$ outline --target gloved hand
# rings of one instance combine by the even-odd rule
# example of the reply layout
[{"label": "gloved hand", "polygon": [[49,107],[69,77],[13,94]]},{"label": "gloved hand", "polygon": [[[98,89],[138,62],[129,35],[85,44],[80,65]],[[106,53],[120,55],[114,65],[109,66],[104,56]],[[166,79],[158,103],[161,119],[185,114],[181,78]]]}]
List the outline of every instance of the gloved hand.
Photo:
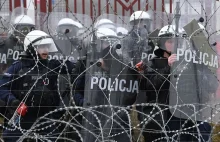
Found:
[{"label": "gloved hand", "polygon": [[16,99],[14,100],[10,103],[11,110],[12,109],[16,110],[20,103],[20,101]]},{"label": "gloved hand", "polygon": [[138,72],[142,73],[146,68],[146,66],[144,62],[142,61],[141,61],[135,65],[135,68]]},{"label": "gloved hand", "polygon": [[8,104],[7,108],[8,112],[8,116],[6,117],[10,117],[9,118],[13,116],[13,115],[20,103],[20,101],[16,99],[14,100],[13,100]]}]

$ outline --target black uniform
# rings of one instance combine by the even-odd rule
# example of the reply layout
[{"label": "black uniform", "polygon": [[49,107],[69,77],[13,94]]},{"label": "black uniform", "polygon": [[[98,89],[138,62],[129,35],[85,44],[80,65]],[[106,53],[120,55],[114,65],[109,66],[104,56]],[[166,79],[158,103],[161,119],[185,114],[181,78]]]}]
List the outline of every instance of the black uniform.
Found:
[{"label": "black uniform", "polygon": [[[30,128],[36,120],[38,118],[42,116],[55,109],[59,105],[60,97],[58,93],[57,79],[59,74],[65,73],[72,73],[72,71],[75,67],[75,65],[67,60],[63,66],[61,61],[53,60],[39,60],[38,64],[37,62],[30,57],[26,57],[21,59],[22,60],[17,61],[11,65],[0,81],[0,99],[7,102],[7,106],[12,106],[17,107],[18,103],[22,101],[28,106],[28,111],[26,115],[21,119],[21,128],[24,129],[30,129]],[[5,141],[14,141],[18,139],[22,135],[19,130],[11,131],[6,129],[3,135]],[[8,107],[7,116],[11,118],[11,112],[16,109]],[[51,127],[50,127],[42,131],[46,133],[52,132]],[[41,129],[35,133],[39,133],[43,130],[41,128],[45,126],[43,125],[37,129]],[[42,119],[40,122],[42,123]]]},{"label": "black uniform", "polygon": [[[163,132],[165,131],[165,125],[167,117],[167,112],[165,109],[168,104],[169,96],[169,79],[170,67],[168,66],[167,59],[165,58],[156,57],[152,59],[151,60],[148,65],[149,67],[145,70],[144,77],[142,77],[141,82],[141,89],[145,91],[146,93],[146,103],[149,103],[149,106],[146,106],[142,107],[144,115],[142,114],[138,114],[139,119],[142,123],[143,135],[145,137],[145,141],[148,142],[155,140],[164,136]],[[150,114],[150,117],[146,116]]]},{"label": "black uniform", "polygon": [[[184,141],[198,141],[198,139],[188,134],[181,134],[179,138],[176,132],[172,133],[169,131],[174,131],[178,130],[182,131],[183,129],[188,128],[186,131],[188,133],[193,134],[196,136],[198,135],[197,128],[192,126],[196,125],[192,122],[185,119],[178,118],[172,115],[168,107],[169,103],[170,78],[169,73],[170,75],[170,67],[168,64],[168,59],[161,57],[157,57],[152,59],[150,69],[148,68],[145,74],[148,80],[142,80],[141,87],[146,90],[146,95],[147,99],[146,102],[151,104],[155,104],[155,106],[149,106],[143,107],[143,111],[146,115],[139,115],[139,119],[143,121],[145,119],[146,119],[145,123],[147,125],[141,125],[144,129],[143,134],[146,142],[150,142],[157,139],[161,139],[163,141],[167,141],[167,138],[173,137],[174,140]],[[208,141],[210,132],[211,132],[211,127],[208,123],[204,122],[204,124],[197,127],[201,133],[202,137],[204,141]],[[151,115],[149,116],[153,118],[151,120],[145,118],[150,118],[146,116],[147,115]]]}]

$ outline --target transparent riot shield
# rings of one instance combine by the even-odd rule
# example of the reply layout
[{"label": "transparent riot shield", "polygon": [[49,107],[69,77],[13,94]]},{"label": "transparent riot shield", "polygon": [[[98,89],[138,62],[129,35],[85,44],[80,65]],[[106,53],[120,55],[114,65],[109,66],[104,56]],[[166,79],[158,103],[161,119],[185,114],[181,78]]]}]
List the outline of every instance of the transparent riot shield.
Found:
[{"label": "transparent riot shield", "polygon": [[36,23],[35,21],[36,27],[36,29],[44,31],[45,24],[46,20],[45,22],[46,19],[45,18],[48,14],[49,13],[40,12],[35,11],[35,17]]},{"label": "transparent riot shield", "polygon": [[0,44],[1,42],[0,47],[1,45],[0,53],[1,55],[0,60],[1,58],[0,65],[0,74],[2,75],[5,71],[7,68],[7,50],[8,50],[7,48],[3,48],[4,46],[4,40],[6,40],[8,35],[9,24],[10,22],[10,17],[8,13],[8,15],[2,12],[0,14],[1,18],[2,17],[0,21],[0,39],[1,37]]},{"label": "transparent riot shield", "polygon": [[29,10],[23,7],[17,7],[12,11],[10,23],[10,33],[15,35],[15,36],[19,37],[21,41],[23,41],[25,37],[30,31],[34,30],[36,26],[35,22],[35,18],[34,11]]},{"label": "transparent riot shield", "polygon": [[73,61],[83,56],[85,56],[86,45],[88,44],[89,35],[91,31],[90,28],[92,21],[90,17],[86,15],[72,13],[58,12],[54,12],[45,16],[44,25],[44,31],[45,31],[52,36],[58,48],[60,56],[58,54],[51,56],[51,59],[60,59],[66,57]]},{"label": "transparent riot shield", "polygon": [[[62,61],[64,60],[68,60],[74,63],[83,58],[85,58],[88,45],[88,39],[90,39],[90,32],[91,32],[90,28],[92,21],[90,17],[86,15],[72,13],[58,12],[47,13],[49,14],[44,17],[43,27],[44,31],[48,33],[51,37],[52,36],[58,50],[57,52],[49,55],[49,60],[53,59]],[[80,85],[80,87],[77,85],[80,84],[81,85],[85,83],[82,81],[84,77],[83,74],[76,76],[75,81],[71,87],[71,85],[69,76],[60,74],[58,80],[58,85],[60,97],[61,97],[60,106],[56,106],[60,109],[63,109],[63,114],[56,119],[64,121],[69,123],[68,124],[60,122],[61,123],[56,123],[60,130],[59,139],[72,139],[76,140],[79,136],[75,133],[80,129],[74,125],[75,130],[70,123],[77,125],[80,120],[75,120],[80,117],[80,113],[77,108],[71,109],[67,109],[67,107],[73,107],[78,104],[74,102],[74,96],[83,95],[83,92]],[[78,117],[74,116],[78,113]]]},{"label": "transparent riot shield", "polygon": [[[124,141],[131,141],[131,129],[129,114],[129,106],[133,104],[135,100],[137,92],[139,91],[138,86],[138,82],[136,78],[134,69],[131,67],[131,63],[132,59],[131,54],[132,51],[127,48],[126,41],[125,39],[126,35],[122,36],[118,36],[114,29],[110,29],[109,26],[103,27],[103,26],[95,30],[91,43],[90,50],[88,50],[87,57],[86,81],[85,83],[84,100],[83,107],[81,112],[83,115],[83,125],[82,129],[83,141],[87,142],[94,141],[119,141],[120,139]],[[117,19],[120,17],[112,17]]]},{"label": "transparent riot shield", "polygon": [[35,20],[34,11],[26,9],[27,8],[21,7],[17,7],[12,11],[10,20],[9,29],[9,33],[8,37],[9,37],[6,41],[6,46],[8,46],[9,47],[8,52],[7,58],[12,59],[14,60],[11,63],[15,60],[18,60],[20,55],[23,50],[24,52],[23,42],[25,38],[26,35],[33,30],[37,29],[36,28]]},{"label": "transparent riot shield", "polygon": [[219,99],[218,94],[216,94],[219,84],[217,71],[219,67],[218,56],[215,51],[211,42],[209,41],[207,32],[199,26],[198,21],[194,19],[188,24],[183,28],[187,34],[188,38],[185,38],[183,43],[178,45],[176,52],[177,60],[174,66],[171,67],[172,73],[171,71],[170,80],[171,83],[170,88],[170,110],[172,114],[176,117],[196,121],[205,121],[209,122],[214,121],[218,121],[219,116],[218,111],[219,103]]},{"label": "transparent riot shield", "polygon": [[0,46],[1,48],[0,54],[1,54],[0,59],[1,69],[0,70],[1,76],[13,62],[19,59],[19,56],[23,50],[23,42],[25,37],[29,32],[35,28],[34,17],[31,17],[27,15],[27,9],[22,7],[18,7],[14,9],[13,10],[13,11],[7,15],[6,13],[1,13],[1,31],[0,33],[2,37],[1,38]]},{"label": "transparent riot shield", "polygon": [[0,34],[2,38],[0,39],[6,39],[9,27],[10,23],[10,13],[7,13],[7,14],[3,12],[0,12],[1,19],[0,22]]},{"label": "transparent riot shield", "polygon": [[[145,20],[138,20],[132,24],[129,23],[129,35],[126,37],[125,38],[127,46],[126,47],[131,51],[130,55],[133,59],[132,64],[133,66],[137,64],[140,60],[144,59],[148,59],[149,55],[152,55],[154,46],[149,46],[149,34],[152,32],[148,29],[150,29],[152,22],[152,21],[147,20],[145,23]],[[136,50],[136,52],[133,52],[133,50]],[[147,28],[148,27],[150,28]]]},{"label": "transparent riot shield", "polygon": [[159,29],[163,27],[163,26],[170,25],[172,23],[173,19],[173,14],[165,12],[155,11],[150,11],[148,12],[151,16],[151,20],[152,18],[151,22],[152,20],[150,27],[150,32],[154,31],[155,29]]}]

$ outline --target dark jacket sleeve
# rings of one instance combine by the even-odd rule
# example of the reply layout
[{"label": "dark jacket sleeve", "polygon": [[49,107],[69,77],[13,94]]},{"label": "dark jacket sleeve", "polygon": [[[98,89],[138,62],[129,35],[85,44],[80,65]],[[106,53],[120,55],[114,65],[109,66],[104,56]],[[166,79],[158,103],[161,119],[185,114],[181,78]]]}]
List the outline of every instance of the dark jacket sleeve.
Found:
[{"label": "dark jacket sleeve", "polygon": [[55,68],[55,70],[57,73],[64,74],[68,74],[69,73],[70,75],[75,66],[75,63],[73,63],[68,60],[64,62],[63,60],[58,61],[60,60],[52,60],[51,59],[50,64],[52,67],[53,68]]},{"label": "dark jacket sleeve", "polygon": [[152,90],[159,89],[163,83],[164,84],[167,81],[169,81],[170,67],[168,64],[166,64],[162,67],[158,67],[157,64],[160,64],[160,62],[156,62],[152,61],[151,66],[147,68],[144,72],[144,77],[142,77],[141,82],[141,88],[143,89]]},{"label": "dark jacket sleeve", "polygon": [[0,81],[0,99],[4,101],[9,103],[16,99],[16,98],[11,92],[11,88],[10,88],[12,83],[13,83],[14,76],[21,68],[21,63],[19,62],[15,62],[17,63],[12,64],[8,69],[6,72],[5,74],[4,72],[2,79]]},{"label": "dark jacket sleeve", "polygon": [[61,60],[62,61],[55,60],[51,60],[51,64],[55,67],[52,68],[56,68],[56,72],[60,72],[62,74],[73,74],[77,75],[82,72],[85,68],[85,61],[81,60],[77,60],[77,62],[76,63],[72,62],[71,62],[68,60],[64,62]]},{"label": "dark jacket sleeve", "polygon": [[167,66],[161,69],[154,69],[154,71],[149,72],[148,75],[149,80],[152,84],[148,86],[152,86],[152,85],[157,89],[159,89],[161,86],[163,84],[167,81],[169,81],[169,78],[168,77],[170,72],[170,68],[167,64]]},{"label": "dark jacket sleeve", "polygon": [[[82,73],[85,69],[85,62],[81,60],[79,60],[75,63],[68,61],[68,60],[64,63],[61,61],[53,60],[55,61],[52,61],[55,67],[58,66],[61,68],[57,69],[57,72],[60,72],[61,74],[65,74],[69,73],[71,76],[71,82],[72,84],[74,80],[75,81],[73,85],[72,91],[73,89],[74,98],[76,105],[81,106],[83,105],[84,96],[83,91],[84,93],[85,78],[85,74],[82,74],[80,77],[79,74]],[[77,79],[77,80],[74,79],[78,78]]]}]

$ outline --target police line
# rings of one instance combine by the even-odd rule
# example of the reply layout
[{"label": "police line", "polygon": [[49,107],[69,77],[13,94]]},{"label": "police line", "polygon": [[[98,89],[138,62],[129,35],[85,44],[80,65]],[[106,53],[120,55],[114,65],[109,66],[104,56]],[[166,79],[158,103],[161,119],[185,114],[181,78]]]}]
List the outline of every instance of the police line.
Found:
[{"label": "police line", "polygon": [[[3,53],[0,53],[0,63],[5,64],[7,64],[7,59],[11,59],[15,60],[15,61],[19,59],[19,55],[20,55],[22,51],[20,51],[20,52],[16,50],[17,51],[11,50],[13,49],[8,49],[7,52]],[[74,58],[76,57],[71,56],[55,55],[48,55],[48,60],[54,59],[56,60],[60,60],[68,58],[68,60],[72,61],[77,59]]]},{"label": "police line", "polygon": [[[218,56],[211,54],[200,52],[196,53],[196,51],[194,50],[189,49],[183,50],[185,49],[178,48],[177,51],[177,61],[179,61],[183,56],[183,59],[187,62],[192,62],[196,64],[200,64],[204,63],[204,65],[207,65],[213,67],[218,68]],[[8,48],[7,53],[0,53],[0,63],[7,64],[7,59],[9,59],[18,60],[21,53],[22,52],[11,50],[13,49],[9,49]],[[68,60],[72,61],[75,60],[75,57],[71,56],[55,55],[48,55],[48,59],[50,60],[53,59],[60,60],[68,58]],[[141,59],[143,59],[147,58],[148,60],[148,61],[152,58],[153,54],[148,54],[143,52],[142,55]]]}]

